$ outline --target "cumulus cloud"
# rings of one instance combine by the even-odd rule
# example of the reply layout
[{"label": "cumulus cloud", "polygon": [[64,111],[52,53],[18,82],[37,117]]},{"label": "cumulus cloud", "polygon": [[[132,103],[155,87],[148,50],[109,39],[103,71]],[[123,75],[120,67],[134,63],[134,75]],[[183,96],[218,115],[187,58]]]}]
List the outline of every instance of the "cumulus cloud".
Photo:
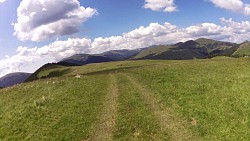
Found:
[{"label": "cumulus cloud", "polygon": [[94,15],[98,13],[96,10],[89,7],[86,8],[81,6],[78,0],[22,0],[17,10],[17,22],[13,24],[15,29],[14,35],[18,37],[21,40],[42,41],[51,38],[66,35],[70,35],[74,33],[78,32],[78,26]]},{"label": "cumulus cloud", "polygon": [[2,3],[6,1],[7,0],[0,0],[0,3]]},{"label": "cumulus cloud", "polygon": [[177,8],[175,4],[174,5],[174,0],[145,0],[145,3],[144,8],[154,10],[152,11],[157,11],[172,12],[177,11]]},{"label": "cumulus cloud", "polygon": [[250,5],[248,4],[243,3],[243,1],[241,0],[210,0],[215,6],[225,9],[230,10],[235,12],[239,12],[244,14],[246,15],[250,15]]},{"label": "cumulus cloud", "polygon": [[[235,42],[239,43],[249,39],[250,35],[250,22],[248,21],[237,22],[230,19],[220,18],[221,24],[207,23],[203,23],[183,28],[178,28],[177,26],[167,22],[163,24],[155,23],[151,23],[146,27],[142,26],[135,29],[131,31],[119,36],[103,37],[99,37],[91,41],[90,39],[84,38],[70,38],[64,41],[56,41],[50,44],[39,48],[39,47],[30,48],[26,47],[18,47],[16,55],[12,56],[8,56],[4,59],[0,60],[0,76],[7,73],[18,71],[22,71],[25,66],[31,66],[31,64],[37,64],[37,62],[43,60],[42,63],[55,62],[59,61],[64,58],[75,54],[84,53],[99,53],[110,50],[125,49],[133,49],[151,46],[152,45],[168,44],[172,44],[198,38],[208,38],[225,41]],[[33,67],[30,71],[33,71],[38,68]]]},{"label": "cumulus cloud", "polygon": [[[22,71],[24,67],[28,67],[30,65],[35,65],[39,62],[45,63],[52,62],[56,62],[64,58],[75,54],[84,53],[89,53],[89,49],[91,44],[91,40],[89,39],[84,38],[80,39],[81,38],[75,38],[73,39],[69,38],[68,40],[64,41],[57,41],[48,45],[44,46],[40,48],[36,47],[32,48],[24,47],[21,46],[16,50],[17,54],[11,57],[6,55],[6,58],[0,60],[0,76],[7,73],[14,72]],[[32,68],[32,69],[28,71],[33,71],[38,68]],[[40,67],[38,66],[44,64],[40,64],[36,67]]]}]

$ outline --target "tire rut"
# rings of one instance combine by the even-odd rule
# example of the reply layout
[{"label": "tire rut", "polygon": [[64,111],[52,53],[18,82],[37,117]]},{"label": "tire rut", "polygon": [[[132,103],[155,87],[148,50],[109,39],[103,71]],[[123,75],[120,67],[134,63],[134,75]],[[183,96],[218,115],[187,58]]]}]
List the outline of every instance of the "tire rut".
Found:
[{"label": "tire rut", "polygon": [[202,139],[198,139],[183,126],[188,124],[184,121],[173,116],[171,110],[167,108],[162,104],[160,102],[161,97],[157,94],[155,94],[146,88],[136,80],[130,76],[126,74],[123,73],[122,75],[128,79],[134,86],[134,87],[138,89],[141,94],[143,99],[149,107],[153,113],[161,128],[161,131],[166,132],[168,133],[172,141],[195,141],[200,140]]},{"label": "tire rut", "polygon": [[99,120],[95,126],[91,136],[85,141],[111,141],[112,139],[112,134],[115,124],[116,117],[118,104],[118,88],[116,79],[114,75],[112,74],[110,74],[110,82],[108,90],[108,93],[105,98],[103,110],[101,114],[101,116]]}]

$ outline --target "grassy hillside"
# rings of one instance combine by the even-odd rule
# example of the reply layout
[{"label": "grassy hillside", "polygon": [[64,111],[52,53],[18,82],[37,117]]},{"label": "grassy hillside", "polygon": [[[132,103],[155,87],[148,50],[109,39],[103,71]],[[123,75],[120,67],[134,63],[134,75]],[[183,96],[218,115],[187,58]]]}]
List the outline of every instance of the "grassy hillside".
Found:
[{"label": "grassy hillside", "polygon": [[183,43],[181,42],[174,45],[169,45],[167,46],[163,45],[155,46],[148,48],[145,49],[138,53],[136,56],[132,57],[132,59],[137,60],[149,59],[158,60],[186,60],[195,59],[193,58],[199,59],[210,58],[218,56],[231,56],[239,47],[239,45],[234,43],[218,41],[209,39],[201,38],[194,41],[190,40]]},{"label": "grassy hillside", "polygon": [[163,52],[170,50],[170,49],[174,47],[170,46],[158,45],[160,46],[154,46],[144,50],[140,52],[132,58],[135,59],[137,59],[146,58],[150,56],[156,56],[162,53]]},{"label": "grassy hillside", "polygon": [[139,49],[129,50],[124,49],[122,50],[114,50],[108,51],[100,54],[98,55],[105,56],[114,60],[118,61],[125,60],[135,55],[143,49]]},{"label": "grassy hillside", "polygon": [[199,45],[200,47],[204,47],[206,48],[209,55],[209,57],[222,56],[231,56],[239,47],[239,45],[235,43],[225,42],[213,40],[211,39],[202,38],[195,40]]},{"label": "grassy hillside", "polygon": [[41,79],[16,86],[0,90],[0,140],[103,140],[212,140],[250,140],[250,122],[250,98],[249,94],[250,74],[250,63],[248,58],[236,59],[221,57],[208,60],[170,61],[129,61],[94,64],[77,67],[50,67],[43,69],[36,73],[40,77],[44,75],[54,78],[47,78]]},{"label": "grassy hillside", "polygon": [[248,42],[241,44],[241,45],[237,51],[235,52],[234,52],[233,56],[239,57],[250,56],[250,42]]},{"label": "grassy hillside", "polygon": [[65,66],[80,66],[92,63],[96,63],[107,62],[114,61],[114,60],[105,56],[101,55],[85,54],[78,54],[74,55],[70,57],[64,59],[58,62],[57,64]]},{"label": "grassy hillside", "polygon": [[[49,63],[47,64],[46,64],[41,67],[30,76],[25,80],[27,82],[43,78],[53,77],[60,76],[68,72],[65,70],[67,70],[65,66],[62,66],[55,63]],[[50,74],[51,75],[53,76],[49,76],[49,73],[48,74],[47,70],[52,70],[50,69],[55,69],[55,73],[54,71],[55,74]],[[59,71],[61,67],[64,71],[62,72],[58,72],[58,69]]]},{"label": "grassy hillside", "polygon": [[188,42],[181,43],[175,44],[177,45],[166,46],[162,45],[156,46],[151,47],[141,51],[137,55],[132,58],[134,60],[153,59],[154,60],[184,60],[197,58],[201,59],[208,58],[207,48],[200,47],[197,45],[199,44],[194,41],[186,41]]}]

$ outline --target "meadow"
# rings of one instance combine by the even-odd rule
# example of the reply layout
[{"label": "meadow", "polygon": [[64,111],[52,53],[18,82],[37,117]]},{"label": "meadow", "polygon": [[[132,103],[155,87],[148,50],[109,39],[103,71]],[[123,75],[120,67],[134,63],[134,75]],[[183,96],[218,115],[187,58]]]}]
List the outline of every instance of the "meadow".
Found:
[{"label": "meadow", "polygon": [[36,80],[12,87],[8,88],[0,89],[0,140],[77,140],[154,140],[158,141],[163,140],[202,140],[206,141],[217,140],[229,140],[236,141],[241,140],[246,141],[250,140],[250,67],[250,58],[239,58],[217,57],[212,59],[173,61],[144,60],[138,61],[125,61],[93,64],[77,67],[51,67],[40,71],[37,75]]}]

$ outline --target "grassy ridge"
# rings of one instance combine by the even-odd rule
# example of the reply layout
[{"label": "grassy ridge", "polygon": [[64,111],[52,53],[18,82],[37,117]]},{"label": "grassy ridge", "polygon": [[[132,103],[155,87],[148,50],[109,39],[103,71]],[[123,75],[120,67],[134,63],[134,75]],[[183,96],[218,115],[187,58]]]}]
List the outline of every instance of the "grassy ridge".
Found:
[{"label": "grassy ridge", "polygon": [[[178,136],[173,137],[171,131],[163,132],[160,127],[169,126],[162,123],[161,119],[157,117],[154,106],[160,106],[167,107],[171,111],[171,116],[183,121],[185,129],[201,140],[249,140],[250,124],[250,99],[249,95],[250,91],[249,87],[250,81],[250,62],[249,58],[235,59],[220,57],[208,60],[168,61],[129,61],[95,64],[91,64],[80,67],[61,67],[45,69],[38,73],[39,77],[46,75],[55,78],[42,79],[27,83],[17,86],[0,90],[0,140],[85,140],[90,138],[95,130],[95,125],[104,119],[111,119],[103,117],[102,111],[108,111],[104,105],[105,101],[105,96],[110,92],[110,73],[116,78],[117,90],[118,99],[117,113],[114,117],[115,123],[112,136],[113,140],[179,140]],[[160,96],[155,98],[156,102],[145,101],[145,91],[150,90],[153,98],[155,93]],[[125,77],[127,75],[134,79],[134,83],[140,82],[141,88],[133,84],[129,79]],[[74,77],[78,74],[82,76],[79,78]],[[179,122],[173,125],[180,126]]]}]

